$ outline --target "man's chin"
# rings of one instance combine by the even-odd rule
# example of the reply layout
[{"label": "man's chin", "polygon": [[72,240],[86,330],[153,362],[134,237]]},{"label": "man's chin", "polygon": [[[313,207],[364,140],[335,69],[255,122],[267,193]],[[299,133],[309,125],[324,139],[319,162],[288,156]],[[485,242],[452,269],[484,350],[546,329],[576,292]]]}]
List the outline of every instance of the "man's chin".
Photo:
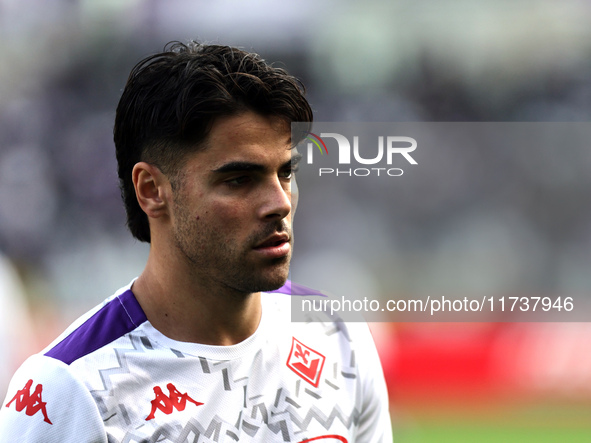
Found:
[{"label": "man's chin", "polygon": [[288,269],[284,272],[278,273],[275,275],[269,276],[260,282],[259,288],[256,292],[260,291],[265,292],[272,291],[278,289],[283,286],[286,282],[288,277]]},{"label": "man's chin", "polygon": [[280,288],[286,283],[289,273],[289,260],[283,260],[283,263],[276,263],[271,266],[267,266],[263,269],[251,269],[250,272],[245,272],[240,276],[227,280],[227,285],[236,291],[245,294],[250,294],[260,292],[266,292],[273,291]]},{"label": "man's chin", "polygon": [[257,281],[253,281],[253,282],[257,289],[251,292],[266,292],[278,289],[286,283],[289,273],[289,261],[286,262],[267,270],[261,274]]},{"label": "man's chin", "polygon": [[287,278],[285,278],[280,281],[277,282],[273,282],[267,285],[263,286],[261,286],[259,290],[255,292],[267,292],[274,291],[280,288],[286,284]]}]

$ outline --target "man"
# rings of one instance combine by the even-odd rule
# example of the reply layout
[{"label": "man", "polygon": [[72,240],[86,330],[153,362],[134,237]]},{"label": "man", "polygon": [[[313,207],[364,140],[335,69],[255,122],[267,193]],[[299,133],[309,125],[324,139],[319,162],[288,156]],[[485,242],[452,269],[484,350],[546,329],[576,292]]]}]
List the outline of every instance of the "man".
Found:
[{"label": "man", "polygon": [[298,196],[293,175],[298,158],[290,133],[290,121],[312,122],[312,113],[298,82],[283,70],[269,66],[256,55],[225,46],[174,43],[162,53],[144,59],[132,70],[117,110],[114,134],[121,186],[131,232],[139,240],[150,242],[149,258],[142,275],[76,322],[46,350],[28,359],[13,378],[0,415],[0,441],[47,442],[376,442],[391,441],[386,390],[378,356],[366,326],[326,322],[290,323],[289,296],[311,292],[287,281],[293,242],[291,224]]}]

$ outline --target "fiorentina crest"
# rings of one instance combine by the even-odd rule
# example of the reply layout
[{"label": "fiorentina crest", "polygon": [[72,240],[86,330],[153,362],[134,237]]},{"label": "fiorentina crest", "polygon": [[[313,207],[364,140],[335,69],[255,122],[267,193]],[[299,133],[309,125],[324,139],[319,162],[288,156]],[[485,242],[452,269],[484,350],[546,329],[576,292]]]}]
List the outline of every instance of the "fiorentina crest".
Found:
[{"label": "fiorentina crest", "polygon": [[298,375],[306,381],[317,388],[325,361],[325,357],[321,354],[309,347],[305,345],[293,337],[292,342],[292,347],[287,362],[287,366]]}]

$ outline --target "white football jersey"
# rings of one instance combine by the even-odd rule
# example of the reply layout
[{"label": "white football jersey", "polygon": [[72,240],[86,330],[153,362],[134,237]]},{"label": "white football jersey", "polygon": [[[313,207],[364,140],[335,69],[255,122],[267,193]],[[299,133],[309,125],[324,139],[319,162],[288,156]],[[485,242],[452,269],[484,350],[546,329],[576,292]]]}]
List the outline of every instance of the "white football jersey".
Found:
[{"label": "white football jersey", "polygon": [[29,358],[14,375],[0,413],[0,442],[74,443],[189,442],[316,442],[320,443],[391,442],[392,438],[386,387],[378,356],[367,324],[324,321],[293,323],[290,317],[290,297],[315,293],[289,281],[282,289],[262,295],[262,318],[257,331],[245,341],[232,346],[215,346],[175,341],[163,335],[150,324],[128,285],[78,320],[44,351]]}]

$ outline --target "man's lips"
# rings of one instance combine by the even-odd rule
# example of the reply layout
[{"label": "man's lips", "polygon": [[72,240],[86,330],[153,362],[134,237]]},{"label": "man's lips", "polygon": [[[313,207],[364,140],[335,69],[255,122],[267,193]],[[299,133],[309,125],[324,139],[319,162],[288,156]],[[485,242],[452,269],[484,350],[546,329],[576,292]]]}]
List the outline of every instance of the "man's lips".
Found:
[{"label": "man's lips", "polygon": [[269,237],[259,244],[252,249],[264,255],[269,258],[277,258],[282,257],[288,254],[291,248],[289,235],[286,233],[276,234]]},{"label": "man's lips", "polygon": [[271,247],[277,246],[283,243],[288,242],[289,242],[290,238],[288,234],[286,233],[282,233],[284,234],[275,234],[270,237],[269,237],[262,242],[258,244],[255,248],[256,249]]}]

